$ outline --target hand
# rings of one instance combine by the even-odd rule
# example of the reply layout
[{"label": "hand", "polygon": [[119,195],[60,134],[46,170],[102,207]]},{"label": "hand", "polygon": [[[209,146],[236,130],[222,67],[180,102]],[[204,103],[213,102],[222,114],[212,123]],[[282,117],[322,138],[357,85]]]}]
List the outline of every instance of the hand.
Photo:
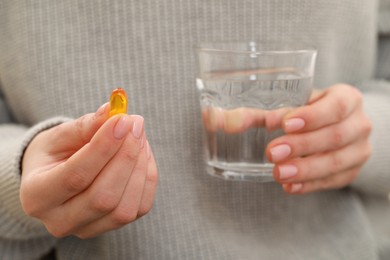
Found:
[{"label": "hand", "polygon": [[250,128],[265,128],[269,131],[271,131],[279,129],[282,120],[285,115],[293,109],[289,108],[281,108],[273,110],[266,110],[258,108],[252,108],[244,107],[232,109],[225,109],[217,107],[206,107],[202,109],[202,120],[204,125],[208,132],[213,132],[222,131],[228,134],[233,134],[245,132]]},{"label": "hand", "polygon": [[308,105],[293,110],[283,118],[282,127],[287,134],[272,141],[267,148],[267,155],[270,161],[275,162],[274,176],[277,181],[282,184],[285,191],[292,194],[302,194],[316,191],[341,188],[351,183],[357,176],[361,168],[371,154],[371,149],[369,141],[369,135],[371,131],[371,124],[363,110],[363,101],[361,93],[353,87],[339,84],[331,87],[324,91],[314,93]]},{"label": "hand", "polygon": [[22,205],[26,214],[40,219],[52,235],[56,237],[63,237],[69,235],[75,235],[81,238],[88,238],[119,227],[131,222],[144,215],[151,209],[156,188],[157,180],[157,170],[153,156],[143,130],[143,118],[139,116],[118,115],[108,119],[108,103],[99,109],[95,114],[88,114],[76,120],[62,124],[40,133],[34,138],[25,151],[22,164],[22,180],[20,194]]}]

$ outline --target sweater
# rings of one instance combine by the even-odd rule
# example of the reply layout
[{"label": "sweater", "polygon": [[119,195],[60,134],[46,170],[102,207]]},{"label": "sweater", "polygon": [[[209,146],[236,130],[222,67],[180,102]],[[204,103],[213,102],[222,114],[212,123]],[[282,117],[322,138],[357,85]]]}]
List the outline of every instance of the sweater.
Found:
[{"label": "sweater", "polygon": [[[249,259],[318,259],[390,259],[390,206],[387,197],[390,190],[390,120],[390,1],[364,0],[241,0],[163,0],[66,1],[50,0],[36,1],[0,0],[0,260],[38,259],[54,248],[58,259],[162,259]],[[352,84],[363,92],[365,109],[373,124],[372,142],[373,154],[362,170],[357,180],[346,188],[296,196],[286,194],[277,182],[259,183],[224,181],[207,175],[202,157],[202,130],[198,95],[195,85],[197,71],[196,56],[193,47],[202,42],[251,40],[281,42],[304,42],[317,48],[318,54],[314,84],[321,89],[340,82]],[[159,182],[153,209],[144,217],[119,229],[85,240],[72,236],[58,239],[51,236],[40,221],[24,214],[19,198],[21,157],[29,142],[41,131],[95,110],[108,99],[112,89],[119,86],[125,89],[129,98],[128,113],[142,115],[145,119],[145,129],[159,169]]]}]

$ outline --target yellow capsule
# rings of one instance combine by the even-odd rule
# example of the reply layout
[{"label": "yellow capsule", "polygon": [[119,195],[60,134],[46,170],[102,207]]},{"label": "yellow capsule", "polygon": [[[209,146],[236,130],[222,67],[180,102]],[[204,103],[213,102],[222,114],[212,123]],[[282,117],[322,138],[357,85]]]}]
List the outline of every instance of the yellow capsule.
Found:
[{"label": "yellow capsule", "polygon": [[128,102],[126,92],[121,88],[117,88],[112,91],[110,99],[110,108],[109,117],[111,117],[115,115],[123,113],[126,114],[127,112],[127,104]]}]

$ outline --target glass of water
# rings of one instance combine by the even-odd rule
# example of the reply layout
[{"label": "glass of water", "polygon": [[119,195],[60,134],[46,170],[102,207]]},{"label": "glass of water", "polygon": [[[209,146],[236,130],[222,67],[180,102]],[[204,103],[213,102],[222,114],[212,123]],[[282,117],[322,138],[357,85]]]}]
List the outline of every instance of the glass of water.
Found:
[{"label": "glass of water", "polygon": [[207,172],[212,175],[229,180],[239,180],[263,182],[273,181],[273,164],[268,161],[265,151],[269,142],[285,133],[281,129],[281,121],[284,115],[293,109],[306,104],[311,94],[316,55],[317,51],[311,48],[292,44],[263,43],[251,41],[252,42],[223,42],[202,44],[196,48],[199,64],[199,72],[196,82],[200,95],[200,101],[204,132],[204,149]]}]

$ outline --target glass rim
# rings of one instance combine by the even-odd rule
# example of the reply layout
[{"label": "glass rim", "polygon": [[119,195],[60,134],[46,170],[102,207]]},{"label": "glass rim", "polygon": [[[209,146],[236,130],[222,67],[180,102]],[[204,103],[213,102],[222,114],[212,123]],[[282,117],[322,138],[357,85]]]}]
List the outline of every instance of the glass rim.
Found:
[{"label": "glass rim", "polygon": [[[237,54],[250,55],[269,55],[276,54],[274,55],[289,54],[315,54],[318,52],[317,49],[303,42],[294,43],[288,42],[281,43],[264,41],[217,41],[213,42],[204,42],[197,45],[193,48],[198,52],[223,53]],[[237,45],[240,44],[246,44],[247,47],[253,45],[253,47],[260,46],[267,47],[262,49],[248,50],[242,50],[231,48],[221,47],[224,45]]]}]

